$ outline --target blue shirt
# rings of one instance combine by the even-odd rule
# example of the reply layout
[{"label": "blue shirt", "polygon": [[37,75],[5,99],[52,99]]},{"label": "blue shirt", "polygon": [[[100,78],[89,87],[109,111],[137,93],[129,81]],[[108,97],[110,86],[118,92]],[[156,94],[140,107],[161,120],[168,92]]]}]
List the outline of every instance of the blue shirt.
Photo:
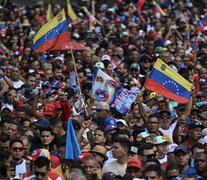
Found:
[{"label": "blue shirt", "polygon": [[187,170],[181,173],[182,175],[191,174],[197,173],[196,172],[196,171],[193,167],[189,166]]}]

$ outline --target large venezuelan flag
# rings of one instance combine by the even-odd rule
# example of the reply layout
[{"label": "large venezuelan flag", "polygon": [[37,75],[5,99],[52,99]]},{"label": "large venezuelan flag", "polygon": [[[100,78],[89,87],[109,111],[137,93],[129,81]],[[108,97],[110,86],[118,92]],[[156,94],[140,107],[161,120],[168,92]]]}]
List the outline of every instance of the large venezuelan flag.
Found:
[{"label": "large venezuelan flag", "polygon": [[144,85],[144,87],[150,90],[154,91],[171,99],[180,103],[187,103],[190,97],[192,84],[190,83],[184,78],[176,72],[160,59],[157,59],[157,60],[152,69]]},{"label": "large venezuelan flag", "polygon": [[156,13],[160,13],[162,16],[166,16],[166,14],[157,3],[153,0],[152,2],[153,4],[153,12]]},{"label": "large venezuelan flag", "polygon": [[41,28],[34,37],[32,47],[35,52],[41,52],[55,48],[61,45],[70,41],[69,33],[67,25],[67,23],[64,10],[62,10],[62,11],[47,23],[43,26]]},{"label": "large venezuelan flag", "polygon": [[4,55],[8,52],[8,50],[6,46],[4,46],[1,42],[0,44],[0,53]]}]

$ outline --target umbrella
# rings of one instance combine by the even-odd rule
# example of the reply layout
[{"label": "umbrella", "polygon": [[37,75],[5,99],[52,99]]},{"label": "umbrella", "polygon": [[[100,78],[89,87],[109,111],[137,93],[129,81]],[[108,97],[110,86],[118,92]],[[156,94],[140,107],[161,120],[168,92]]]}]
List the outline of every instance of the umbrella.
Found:
[{"label": "umbrella", "polygon": [[[82,44],[75,41],[71,41],[72,50],[75,51],[82,51],[86,50],[84,46]],[[52,49],[49,50],[51,51],[66,51],[70,50],[70,48],[69,43],[64,43],[66,44],[63,44],[59,46]]]}]

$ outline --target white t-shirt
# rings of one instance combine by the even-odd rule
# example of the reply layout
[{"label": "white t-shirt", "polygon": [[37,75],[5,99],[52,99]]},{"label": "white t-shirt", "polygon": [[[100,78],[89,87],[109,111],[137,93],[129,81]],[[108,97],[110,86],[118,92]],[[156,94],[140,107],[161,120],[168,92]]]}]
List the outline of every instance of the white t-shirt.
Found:
[{"label": "white t-shirt", "polygon": [[161,165],[165,162],[167,162],[167,155],[165,155],[162,159],[158,159]]},{"label": "white t-shirt", "polygon": [[111,162],[116,160],[117,159],[113,158],[112,150],[108,150],[110,151],[107,151],[106,155],[108,158],[108,160],[103,163],[106,164],[107,164]]},{"label": "white t-shirt", "polygon": [[26,171],[26,162],[24,158],[23,160],[20,164],[16,165],[16,171],[21,177]]},{"label": "white t-shirt", "polygon": [[124,171],[126,171],[127,163],[123,164],[119,164],[117,160],[116,160],[114,161],[113,161],[105,165],[104,166],[102,170],[103,174],[107,172],[112,172],[116,174],[117,175],[125,176],[123,175],[127,172]]},{"label": "white t-shirt", "polygon": [[14,86],[14,88],[18,89],[25,83],[23,81],[19,80],[20,81],[15,82],[17,81],[12,81],[12,82]]},{"label": "white t-shirt", "polygon": [[165,130],[161,128],[159,128],[160,131],[165,134],[169,136],[173,144],[173,132],[176,126],[177,122],[176,120],[173,124],[171,124],[169,129]]}]

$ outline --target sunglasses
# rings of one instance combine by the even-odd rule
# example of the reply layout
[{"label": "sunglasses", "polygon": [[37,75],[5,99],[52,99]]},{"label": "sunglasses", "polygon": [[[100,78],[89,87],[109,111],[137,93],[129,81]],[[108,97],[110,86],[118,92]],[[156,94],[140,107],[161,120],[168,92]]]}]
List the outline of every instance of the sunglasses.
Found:
[{"label": "sunglasses", "polygon": [[170,119],[171,117],[172,116],[167,116],[161,115],[160,118],[163,119],[165,118]]},{"label": "sunglasses", "polygon": [[147,159],[155,158],[156,156],[156,154],[148,154],[150,155],[146,155]]},{"label": "sunglasses", "polygon": [[37,176],[41,175],[39,176],[43,177],[46,176],[47,172],[39,172],[35,171],[34,174]]},{"label": "sunglasses", "polygon": [[167,176],[167,179],[170,180],[176,180],[174,179],[178,176]]},{"label": "sunglasses", "polygon": [[14,147],[12,148],[14,152],[15,150],[16,152],[19,151],[23,151],[25,149],[22,147]]},{"label": "sunglasses", "polygon": [[131,71],[134,72],[134,71],[137,72],[139,70],[137,69],[132,68]]}]

